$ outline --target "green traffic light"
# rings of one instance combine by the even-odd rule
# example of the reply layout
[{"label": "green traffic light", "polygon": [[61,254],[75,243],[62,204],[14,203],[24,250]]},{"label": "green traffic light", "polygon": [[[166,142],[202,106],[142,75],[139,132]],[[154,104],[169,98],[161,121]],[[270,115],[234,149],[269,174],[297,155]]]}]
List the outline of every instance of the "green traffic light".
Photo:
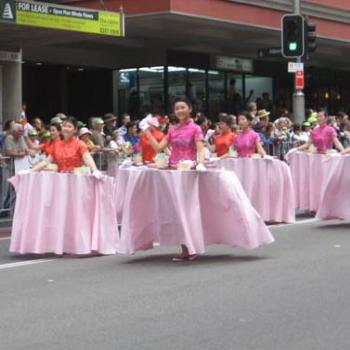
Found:
[{"label": "green traffic light", "polygon": [[289,50],[292,51],[296,51],[297,49],[297,42],[290,42],[289,45]]}]

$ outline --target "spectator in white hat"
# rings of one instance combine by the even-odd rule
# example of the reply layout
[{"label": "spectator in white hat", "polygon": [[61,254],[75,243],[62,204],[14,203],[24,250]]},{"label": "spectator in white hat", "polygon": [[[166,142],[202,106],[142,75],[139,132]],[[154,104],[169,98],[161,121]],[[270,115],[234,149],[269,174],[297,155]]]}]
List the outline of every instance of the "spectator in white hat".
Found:
[{"label": "spectator in white hat", "polygon": [[92,155],[96,153],[97,152],[97,148],[93,141],[91,139],[92,133],[88,128],[84,127],[79,130],[79,136],[80,140],[84,142],[88,148],[89,151]]}]

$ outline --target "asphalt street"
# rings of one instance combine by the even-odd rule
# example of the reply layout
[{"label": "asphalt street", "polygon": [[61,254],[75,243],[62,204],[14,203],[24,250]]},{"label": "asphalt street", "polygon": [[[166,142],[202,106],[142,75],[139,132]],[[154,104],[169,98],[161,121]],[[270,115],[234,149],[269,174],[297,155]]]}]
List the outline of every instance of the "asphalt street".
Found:
[{"label": "asphalt street", "polygon": [[0,350],[98,350],[132,350],[136,349],[153,350],[285,350],[346,350],[350,348],[350,223],[309,221],[295,225],[277,226],[270,228],[277,241],[272,245],[251,251],[240,250],[221,246],[209,247],[207,254],[192,263],[173,263],[170,258],[177,248],[159,248],[130,257],[124,256],[96,257],[92,258],[13,256],[8,253],[9,240],[1,238],[0,243]]}]

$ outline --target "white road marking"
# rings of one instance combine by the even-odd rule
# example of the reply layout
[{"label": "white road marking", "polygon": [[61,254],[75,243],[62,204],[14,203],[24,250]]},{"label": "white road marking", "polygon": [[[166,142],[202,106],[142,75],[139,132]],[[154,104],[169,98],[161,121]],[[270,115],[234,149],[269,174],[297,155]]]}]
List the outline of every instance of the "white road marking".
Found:
[{"label": "white road marking", "polygon": [[2,237],[1,236],[0,241],[5,240],[10,240],[11,237]]},{"label": "white road marking", "polygon": [[0,270],[19,267],[25,266],[38,264],[48,262],[56,260],[54,259],[39,259],[37,260],[32,260],[17,262],[13,263],[9,263],[0,265]]}]

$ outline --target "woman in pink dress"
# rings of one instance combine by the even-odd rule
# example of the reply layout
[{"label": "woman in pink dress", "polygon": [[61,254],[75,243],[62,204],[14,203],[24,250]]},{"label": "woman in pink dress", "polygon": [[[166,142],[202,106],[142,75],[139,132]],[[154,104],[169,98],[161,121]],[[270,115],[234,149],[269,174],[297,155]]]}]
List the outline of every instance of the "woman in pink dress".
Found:
[{"label": "woman in pink dress", "polygon": [[309,141],[296,149],[301,150],[308,150],[312,144],[316,147],[318,153],[325,153],[332,148],[333,144],[341,152],[345,150],[337,137],[337,134],[335,130],[332,126],[328,125],[328,113],[324,110],[320,110],[317,117],[318,126],[315,127],[311,133]]},{"label": "woman in pink dress", "polygon": [[199,126],[195,123],[191,117],[192,109],[192,105],[190,101],[187,97],[179,97],[175,99],[174,108],[174,112],[179,122],[175,125],[171,126],[165,138],[161,142],[157,142],[148,128],[146,129],[145,133],[156,152],[163,152],[169,145],[171,149],[171,153],[169,161],[170,162],[170,166],[175,168],[180,161],[185,160],[190,160],[197,164],[197,170],[205,169],[203,164],[205,159],[203,136],[202,132]]},{"label": "woman in pink dress", "polygon": [[[190,101],[187,97],[179,97],[175,99],[174,106],[174,113],[179,122],[175,125],[171,126],[165,138],[158,143],[146,125],[144,132],[156,152],[162,152],[169,146],[171,153],[169,161],[171,167],[176,167],[179,162],[183,160],[192,160],[196,165],[197,170],[205,170],[204,163],[205,158],[203,136],[202,132],[199,126],[195,124],[191,117],[192,111],[192,105]],[[181,245],[182,250],[181,254],[172,260],[177,261],[194,260],[198,255],[190,255],[186,245]]]},{"label": "woman in pink dress", "polygon": [[251,129],[251,125],[253,118],[249,113],[240,113],[238,117],[238,124],[241,130],[241,132],[236,139],[233,144],[237,152],[239,157],[245,158],[249,157],[254,153],[259,153],[262,157],[266,157],[266,153],[263,147],[261,142],[260,137],[256,132]]}]

